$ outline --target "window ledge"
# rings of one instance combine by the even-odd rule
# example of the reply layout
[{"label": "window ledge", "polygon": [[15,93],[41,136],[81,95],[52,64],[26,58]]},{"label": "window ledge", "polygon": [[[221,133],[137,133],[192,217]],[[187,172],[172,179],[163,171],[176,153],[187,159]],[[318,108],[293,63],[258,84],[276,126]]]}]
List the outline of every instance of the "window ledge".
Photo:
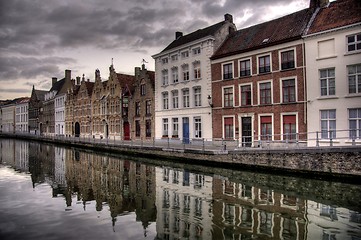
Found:
[{"label": "window ledge", "polygon": [[316,99],[319,100],[323,100],[338,99],[339,97],[335,95],[333,96],[320,96]]},{"label": "window ledge", "polygon": [[222,79],[223,81],[234,80],[234,78],[230,78],[224,79],[225,78]]},{"label": "window ledge", "polygon": [[280,72],[285,72],[289,71],[296,70],[296,67],[292,67],[294,68],[281,69]]},{"label": "window ledge", "polygon": [[272,72],[271,70],[270,72],[258,73],[258,76],[262,76],[265,75],[273,73]]},{"label": "window ledge", "polygon": [[338,57],[336,56],[338,55],[331,55],[333,56],[329,56],[316,58],[316,61],[329,59],[334,58]]},{"label": "window ledge", "polygon": [[353,51],[347,52],[343,55],[345,56],[357,54],[360,54],[361,52],[361,50],[355,50]]},{"label": "window ledge", "polygon": [[350,98],[361,97],[361,93],[355,93],[353,94],[349,94],[344,97],[346,98]]}]

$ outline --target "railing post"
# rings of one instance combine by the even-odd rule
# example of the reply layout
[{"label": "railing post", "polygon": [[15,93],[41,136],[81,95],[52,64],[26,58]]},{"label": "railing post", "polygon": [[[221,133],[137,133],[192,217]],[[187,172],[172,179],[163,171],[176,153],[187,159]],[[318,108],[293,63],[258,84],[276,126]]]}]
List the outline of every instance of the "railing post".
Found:
[{"label": "railing post", "polygon": [[319,147],[319,133],[320,132],[316,131],[316,147]]},{"label": "railing post", "polygon": [[356,145],[355,138],[355,134],[352,134],[352,145],[355,146]]},{"label": "railing post", "polygon": [[330,137],[329,135],[330,139],[330,145],[332,148],[333,144],[333,133],[332,135],[333,131],[331,129],[329,132]]},{"label": "railing post", "polygon": [[170,139],[168,135],[167,142],[168,150],[170,147]]},{"label": "railing post", "polygon": [[155,137],[153,137],[153,147],[155,147]]},{"label": "railing post", "polygon": [[298,149],[299,146],[299,133],[296,133],[296,145]]},{"label": "railing post", "polygon": [[205,150],[205,140],[206,139],[202,138],[202,147],[203,153]]}]

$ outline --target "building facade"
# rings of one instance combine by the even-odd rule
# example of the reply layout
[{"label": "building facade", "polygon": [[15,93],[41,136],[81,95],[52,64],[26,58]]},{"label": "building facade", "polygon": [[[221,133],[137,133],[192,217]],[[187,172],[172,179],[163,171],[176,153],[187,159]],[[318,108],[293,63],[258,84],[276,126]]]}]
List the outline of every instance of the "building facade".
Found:
[{"label": "building facade", "polygon": [[28,110],[29,104],[29,98],[22,98],[24,99],[20,99],[16,104],[15,111],[15,131],[21,133],[28,133],[29,131],[28,124],[29,120],[28,118],[29,114]]},{"label": "building facade", "polygon": [[[138,67],[135,68],[135,81],[132,87],[133,91],[131,96],[129,99],[128,110],[128,114],[131,132],[130,135],[131,139],[149,140],[153,140],[154,136],[154,108],[155,84],[154,79],[155,75],[153,71],[148,71],[143,63],[142,68]],[[125,99],[123,98],[123,104]]]},{"label": "building facade", "polygon": [[207,140],[212,140],[212,132],[205,129],[212,129],[212,113],[211,104],[212,98],[211,85],[210,58],[214,52],[231,32],[236,30],[231,14],[226,14],[224,21],[199,30],[183,36],[182,32],[176,32],[176,39],[171,43],[161,52],[153,56],[155,62],[155,139],[171,139],[175,141],[179,140],[185,143],[204,139]]},{"label": "building facade", "polygon": [[37,135],[40,134],[40,115],[43,115],[39,113],[43,111],[43,102],[45,99],[45,94],[48,92],[44,90],[36,90],[33,84],[31,95],[29,102],[28,113],[29,111],[29,121],[28,125],[29,129],[29,133]]},{"label": "building facade", "polygon": [[357,144],[361,144],[361,27],[361,6],[359,1],[355,0],[345,0],[332,2],[318,7],[316,16],[309,28],[304,38],[305,46],[305,54],[307,65],[307,117],[309,137],[308,146],[348,145]]},{"label": "building facade", "polygon": [[306,133],[307,129],[306,120],[305,69],[304,50],[302,35],[313,13],[313,8],[308,8],[298,12],[267,22],[239,30],[231,35],[215,53],[212,57],[212,85],[213,107],[213,137],[231,141],[238,141],[240,146],[249,147],[266,145],[271,141],[281,144],[285,142],[297,142],[301,140],[306,140]]}]

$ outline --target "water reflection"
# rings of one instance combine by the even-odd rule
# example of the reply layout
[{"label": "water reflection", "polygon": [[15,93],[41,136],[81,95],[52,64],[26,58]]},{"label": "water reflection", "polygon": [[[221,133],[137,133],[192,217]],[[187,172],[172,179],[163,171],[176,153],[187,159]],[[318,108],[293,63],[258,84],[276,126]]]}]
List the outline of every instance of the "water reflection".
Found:
[{"label": "water reflection", "polygon": [[[150,165],[151,160],[144,162],[115,157],[31,142],[7,140],[3,139],[0,143],[0,161],[2,168],[6,165],[12,166],[16,171],[30,174],[33,188],[45,183],[52,187],[52,198],[64,198],[64,211],[77,211],[74,206],[80,203],[84,212],[93,207],[94,214],[104,213],[110,215],[109,220],[113,230],[120,225],[119,221],[123,218],[141,223],[141,227],[135,230],[142,233],[137,238],[143,239],[151,237],[157,239],[327,239],[361,239],[361,218],[359,201],[361,192],[361,186],[295,178],[217,169],[201,168],[206,171],[197,171],[191,166],[183,167],[178,165],[166,166]],[[86,228],[85,223],[77,222],[79,228]],[[52,199],[41,199],[51,205]],[[328,192],[319,191],[327,186]],[[0,237],[3,229],[0,223]],[[0,204],[3,201],[0,194]],[[61,221],[68,221],[65,217]],[[156,228],[149,228],[155,224]],[[73,238],[77,238],[75,232]]]}]

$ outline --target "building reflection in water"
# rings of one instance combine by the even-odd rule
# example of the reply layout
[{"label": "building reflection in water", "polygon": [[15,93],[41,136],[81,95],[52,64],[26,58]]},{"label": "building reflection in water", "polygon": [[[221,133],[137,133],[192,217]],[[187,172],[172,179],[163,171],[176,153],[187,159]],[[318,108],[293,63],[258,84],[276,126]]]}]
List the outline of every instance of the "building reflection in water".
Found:
[{"label": "building reflection in water", "polygon": [[126,160],[82,151],[29,142],[6,140],[0,140],[1,154],[0,163],[13,166],[16,170],[30,173],[33,183],[33,187],[45,182],[53,188],[53,197],[64,197],[67,210],[77,203],[82,202],[85,212],[91,201],[95,202],[95,207],[97,211],[109,210],[113,229],[117,222],[118,217],[134,212],[136,217],[135,221],[142,223],[145,238],[151,223],[156,224],[156,239],[317,239],[359,239],[361,219],[360,213],[351,210],[330,205],[298,197],[291,191],[276,191],[263,185],[251,184],[249,180],[218,175],[212,175],[189,171],[185,169],[173,167],[157,167],[135,161]]}]

